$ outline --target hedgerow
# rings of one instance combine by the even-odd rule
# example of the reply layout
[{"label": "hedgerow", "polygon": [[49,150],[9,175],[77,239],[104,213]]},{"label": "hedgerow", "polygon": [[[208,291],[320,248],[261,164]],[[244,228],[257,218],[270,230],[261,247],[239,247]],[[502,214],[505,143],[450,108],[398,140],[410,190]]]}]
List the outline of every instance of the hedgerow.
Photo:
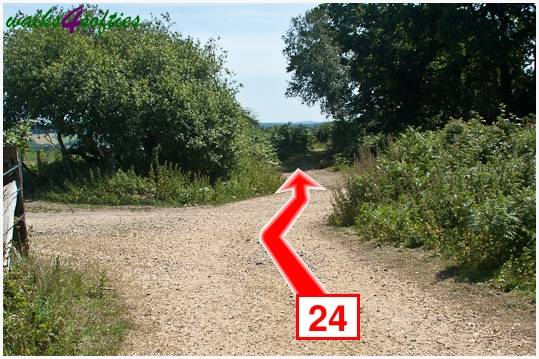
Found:
[{"label": "hedgerow", "polygon": [[288,123],[286,124],[272,127],[266,130],[271,143],[275,149],[280,160],[284,160],[294,155],[306,153],[314,141],[313,133],[305,126]]},{"label": "hedgerow", "polygon": [[335,193],[333,212],[329,220],[336,225],[353,225],[363,239],[396,243],[411,247],[423,247],[433,249],[456,261],[463,271],[493,277],[499,285],[508,290],[515,288],[535,292],[535,117],[519,118],[502,113],[494,124],[486,124],[479,116],[467,121],[460,119],[452,120],[441,130],[420,132],[410,128],[398,136],[376,157],[366,154],[362,156],[348,180],[345,191]]},{"label": "hedgerow", "polygon": [[121,170],[111,173],[103,173],[99,169],[89,170],[89,174],[72,180],[66,179],[62,185],[52,187],[45,192],[34,195],[39,199],[69,203],[104,205],[154,205],[181,206],[208,203],[222,203],[239,200],[258,195],[273,193],[282,182],[280,172],[272,165],[261,161],[249,160],[244,160],[241,166],[236,169],[229,178],[212,183],[209,177],[195,172],[182,172],[177,164],[166,163],[151,169],[148,176],[140,176],[133,170]]}]

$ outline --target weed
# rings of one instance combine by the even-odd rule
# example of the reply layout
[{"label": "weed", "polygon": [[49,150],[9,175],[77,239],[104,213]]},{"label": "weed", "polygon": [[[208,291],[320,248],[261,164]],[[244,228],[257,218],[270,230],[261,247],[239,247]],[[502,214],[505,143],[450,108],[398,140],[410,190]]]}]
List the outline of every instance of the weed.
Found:
[{"label": "weed", "polygon": [[62,186],[54,186],[35,196],[40,199],[68,203],[104,205],[149,205],[182,206],[207,203],[223,203],[247,198],[258,195],[273,193],[279,186],[282,180],[279,172],[275,167],[262,161],[247,160],[242,162],[239,168],[232,172],[230,178],[212,183],[208,177],[192,172],[182,172],[177,165],[167,163],[151,169],[148,176],[137,175],[134,170],[123,171],[119,170],[113,173],[103,173],[98,169],[89,171],[82,176],[74,180],[65,179]]},{"label": "weed", "polygon": [[30,257],[12,261],[13,267],[4,277],[3,355],[109,355],[115,353],[122,336],[127,326],[123,310],[114,291],[106,287],[107,279],[105,275],[88,270],[80,271],[66,267],[57,259],[52,263]]}]

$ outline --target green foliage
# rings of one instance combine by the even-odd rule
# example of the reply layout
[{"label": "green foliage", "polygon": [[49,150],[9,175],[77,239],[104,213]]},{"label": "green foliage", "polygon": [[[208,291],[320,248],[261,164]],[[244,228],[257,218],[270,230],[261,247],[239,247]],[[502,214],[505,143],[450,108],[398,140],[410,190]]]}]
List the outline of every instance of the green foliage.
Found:
[{"label": "green foliage", "polygon": [[345,192],[336,192],[334,198],[334,211],[330,219],[336,225],[355,225],[362,238],[401,244],[411,247],[422,246],[433,249],[454,259],[464,268],[476,272],[482,271],[490,273],[506,289],[518,288],[528,290],[535,287],[535,136],[535,126],[523,124],[536,121],[534,117],[521,120],[503,112],[494,124],[488,125],[480,118],[474,118],[468,122],[453,119],[442,130],[421,132],[409,128],[400,135],[377,157],[364,155],[357,164],[357,172],[349,178]]},{"label": "green foliage", "polygon": [[[137,29],[109,29],[98,36],[92,31],[80,28],[72,35],[62,28],[17,29],[7,31],[4,36],[4,126],[15,130],[20,122],[31,118],[42,132],[55,134],[62,159],[35,169],[37,174],[28,174],[28,194],[34,197],[67,202],[101,204],[159,204],[180,205],[226,201],[273,191],[280,178],[273,166],[278,164],[277,156],[269,140],[258,127],[253,115],[242,108],[235,98],[237,88],[224,64],[224,54],[212,39],[205,44],[171,31],[166,19],[146,21]],[[99,13],[100,9],[94,6],[88,11]],[[38,160],[28,156],[34,166]],[[74,143],[66,143],[69,137]]]},{"label": "green foliage", "polygon": [[350,164],[360,156],[368,152],[378,153],[380,150],[384,149],[391,140],[391,135],[380,132],[376,133],[367,133],[357,122],[335,121],[330,134],[331,138],[329,148],[329,152],[333,158],[336,164]]},{"label": "green foliage", "polygon": [[97,36],[92,32],[79,29],[73,34],[62,28],[17,29],[7,31],[4,36],[4,125],[7,129],[22,120],[35,119],[45,131],[59,134],[59,140],[64,136],[75,136],[76,143],[70,148],[60,143],[64,158],[78,156],[88,162],[112,169],[128,170],[133,167],[138,174],[147,173],[157,154],[160,163],[166,162],[177,163],[184,172],[198,172],[215,180],[228,177],[237,168],[245,148],[253,139],[238,145],[238,138],[248,136],[251,123],[235,98],[236,87],[224,65],[224,56],[213,40],[204,44],[169,30],[166,23],[155,21],[142,23],[138,29],[110,29]]},{"label": "green foliage", "polygon": [[157,167],[152,167],[148,176],[140,176],[132,169],[124,171],[120,170],[110,173],[102,173],[99,169],[89,170],[87,174],[75,180],[64,180],[63,185],[49,187],[40,193],[33,195],[40,199],[70,203],[105,205],[157,205],[180,206],[207,203],[221,203],[243,199],[257,195],[273,193],[282,182],[280,174],[274,166],[262,161],[252,159],[242,161],[241,166],[234,170],[229,178],[212,183],[209,177],[199,173],[191,172],[182,172],[177,164],[166,163]]},{"label": "green foliage", "polygon": [[409,126],[431,129],[440,128],[452,117],[467,117],[473,109],[491,122],[496,118],[499,103],[505,103],[511,112],[521,116],[535,111],[535,4],[351,4],[322,4],[293,19],[284,39],[286,46],[284,52],[288,60],[287,70],[293,74],[286,95],[299,97],[309,105],[320,103],[323,112],[336,119],[332,147],[332,152],[352,159],[357,153],[358,138],[369,133],[397,133]]},{"label": "green foliage", "polygon": [[22,121],[13,126],[5,131],[3,138],[3,142],[4,146],[16,146],[21,152],[28,149],[28,145],[31,135],[31,127],[30,123],[26,121]]},{"label": "green foliage", "polygon": [[313,142],[314,138],[312,132],[307,127],[300,125],[296,125],[289,123],[286,124],[272,127],[266,130],[269,134],[269,138],[277,153],[280,160],[284,160],[294,155],[306,153]]},{"label": "green foliage", "polygon": [[313,129],[313,134],[317,141],[321,143],[328,143],[331,137],[333,124],[332,122],[327,122],[319,124]]},{"label": "green foliage", "polygon": [[274,167],[259,161],[246,161],[240,169],[234,172],[229,180],[224,181],[220,181],[215,185],[213,196],[210,200],[211,203],[222,203],[249,198],[255,195],[260,195],[273,194],[279,188],[283,181],[281,177],[281,173]]},{"label": "green foliage", "polygon": [[127,325],[122,308],[115,293],[107,287],[107,280],[103,274],[98,274],[88,271],[82,272],[60,265],[58,261],[51,263],[29,259],[15,260],[11,271],[4,275],[3,302],[3,355],[106,355],[115,354],[118,344]]},{"label": "green foliage", "polygon": [[273,144],[265,131],[260,128],[255,118],[247,112],[244,115],[247,120],[242,125],[242,130],[236,138],[235,146],[238,154],[238,166],[241,167],[245,165],[245,162],[249,162],[253,160],[260,161],[270,164],[275,165],[279,164],[278,156]]}]

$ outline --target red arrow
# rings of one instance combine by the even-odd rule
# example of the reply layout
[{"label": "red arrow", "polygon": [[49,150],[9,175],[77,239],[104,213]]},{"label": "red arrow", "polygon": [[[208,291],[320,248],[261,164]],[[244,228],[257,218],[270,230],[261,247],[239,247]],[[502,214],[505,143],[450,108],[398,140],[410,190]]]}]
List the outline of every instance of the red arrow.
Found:
[{"label": "red arrow", "polygon": [[284,239],[284,236],[307,205],[309,198],[309,188],[318,189],[324,189],[321,185],[298,168],[275,193],[279,193],[292,190],[293,196],[270,221],[262,230],[260,237],[260,241],[293,291],[297,294],[304,295],[322,295],[327,293],[318,280],[308,268],[302,260]]}]

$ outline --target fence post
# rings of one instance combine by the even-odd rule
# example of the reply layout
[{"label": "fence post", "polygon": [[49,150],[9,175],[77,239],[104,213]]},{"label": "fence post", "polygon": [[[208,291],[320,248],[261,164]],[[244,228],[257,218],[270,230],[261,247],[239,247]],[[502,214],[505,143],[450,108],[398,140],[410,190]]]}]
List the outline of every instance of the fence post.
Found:
[{"label": "fence post", "polygon": [[38,173],[42,172],[41,171],[42,165],[41,154],[41,150],[37,150],[36,153],[36,157]]}]

